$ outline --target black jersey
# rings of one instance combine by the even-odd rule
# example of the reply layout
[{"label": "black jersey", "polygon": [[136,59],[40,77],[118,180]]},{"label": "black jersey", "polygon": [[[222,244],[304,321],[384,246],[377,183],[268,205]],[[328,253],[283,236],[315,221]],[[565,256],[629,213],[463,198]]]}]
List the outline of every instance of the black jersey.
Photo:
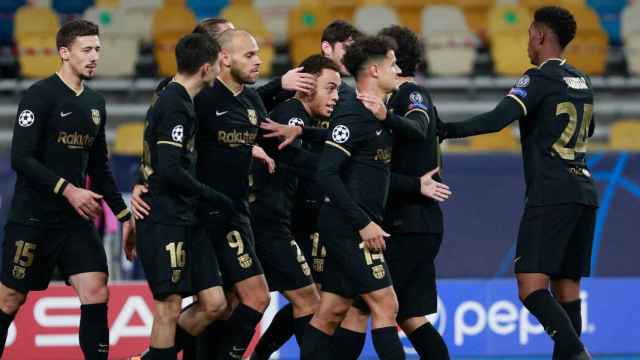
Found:
[{"label": "black jersey", "polygon": [[[442,213],[437,201],[420,195],[420,176],[440,165],[440,151],[437,130],[437,113],[428,91],[423,87],[411,82],[404,82],[388,101],[389,110],[417,122],[423,123],[427,138],[411,138],[399,132],[394,133],[395,137],[391,167],[391,191],[386,209],[385,228],[394,233],[441,233],[443,229]],[[437,173],[433,180],[440,181],[440,177]]]},{"label": "black jersey", "polygon": [[[277,150],[278,141],[274,139],[267,139],[259,141],[264,150],[277,162],[277,168],[275,174],[269,174],[265,166],[253,166],[253,189],[256,196],[252,206],[252,215],[257,223],[264,223],[277,224],[290,227],[292,210],[301,179],[312,181],[315,177],[315,173],[319,156],[303,148],[308,148],[302,139],[297,139],[283,150]],[[293,98],[278,104],[268,116],[271,120],[284,124],[295,126],[304,126],[317,122],[307,112],[303,104],[297,99]]]},{"label": "black jersey", "polygon": [[594,98],[589,78],[563,60],[555,59],[544,63],[539,67],[528,70],[518,81],[507,95],[519,103],[524,112],[524,117],[519,121],[525,177],[527,188],[527,206],[533,206],[573,202],[589,205],[597,205],[597,194],[593,180],[587,168],[585,159],[588,137],[593,133],[595,124],[593,120]]},{"label": "black jersey", "polygon": [[84,189],[87,175],[91,178],[93,189],[102,196],[121,222],[129,218],[130,214],[118,190],[109,164],[105,132],[106,112],[104,99],[100,94],[85,86],[78,94],[56,74],[33,84],[25,93],[19,105],[17,118],[14,128],[11,152],[12,167],[17,173],[15,192],[8,220],[33,225],[58,224],[62,222],[83,220],[61,194],[69,183]]},{"label": "black jersey", "polygon": [[198,176],[201,181],[217,189],[235,201],[246,201],[249,193],[249,174],[252,162],[252,146],[256,143],[259,132],[259,125],[266,117],[266,111],[262,102],[256,91],[246,86],[238,93],[233,93],[231,89],[226,86],[222,80],[217,79],[212,87],[204,89],[195,99],[195,108],[200,126],[200,130],[197,139],[197,147],[199,155],[198,168]]},{"label": "black jersey", "polygon": [[332,205],[340,210],[338,216],[347,218],[355,230],[360,230],[371,221],[381,224],[386,203],[389,185],[389,168],[392,154],[393,136],[390,129],[382,124],[356,97],[355,92],[347,92],[335,107],[331,120],[331,132],[330,139],[326,141],[318,167],[318,180]]},{"label": "black jersey", "polygon": [[149,186],[149,192],[143,196],[153,209],[148,219],[153,222],[166,224],[185,225],[193,225],[195,221],[195,209],[199,199],[216,204],[224,200],[219,193],[199,182],[195,179],[197,155],[195,148],[195,143],[198,125],[192,100],[184,87],[176,82],[170,82],[159,94],[157,99],[148,111],[145,124],[143,161],[142,172]]}]

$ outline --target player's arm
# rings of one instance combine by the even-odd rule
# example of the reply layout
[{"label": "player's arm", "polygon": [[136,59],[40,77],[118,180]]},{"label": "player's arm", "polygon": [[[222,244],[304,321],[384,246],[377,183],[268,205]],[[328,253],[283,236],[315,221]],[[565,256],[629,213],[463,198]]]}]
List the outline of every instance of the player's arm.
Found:
[{"label": "player's arm", "polygon": [[439,170],[439,168],[435,168],[421,176],[417,177],[396,173],[391,173],[390,192],[395,193],[422,195],[440,202],[447,200],[452,193],[448,185],[434,180],[433,177]]},{"label": "player's arm", "polygon": [[296,146],[289,146],[281,151],[277,162],[293,173],[301,177],[308,179],[315,179],[316,177],[320,155]]},{"label": "player's arm", "polygon": [[50,107],[46,100],[49,96],[40,89],[32,87],[25,94],[20,102],[14,127],[11,150],[11,167],[19,174],[27,178],[29,182],[44,191],[50,191],[61,196],[69,183],[45,166],[36,158],[36,154],[40,151],[41,143],[46,126],[46,119],[49,114]]},{"label": "player's arm", "polygon": [[88,165],[88,173],[91,178],[94,187],[104,198],[118,220],[123,222],[131,219],[131,214],[123,199],[121,194],[117,187],[111,168],[109,161],[105,134],[106,112],[103,106],[102,117],[102,121],[90,153]]},{"label": "player's arm", "polygon": [[498,132],[511,123],[525,116],[522,106],[512,97],[507,96],[491,111],[478,115],[466,121],[445,123],[442,133],[440,134],[442,138],[460,138],[477,135]]},{"label": "player's arm", "polygon": [[302,67],[298,67],[290,70],[281,77],[277,77],[266,84],[256,89],[266,108],[270,111],[278,104],[294,96],[296,91],[300,91],[307,94],[311,93],[315,86],[315,78],[312,74],[304,73]]},{"label": "player's arm", "polygon": [[[383,101],[377,97],[366,94],[358,94],[358,98],[364,105],[379,121],[384,122],[384,125],[399,132],[404,136],[414,139],[426,139],[428,126],[428,116],[425,111],[424,114],[413,113],[409,114],[411,117],[397,115],[393,111],[389,111]],[[426,117],[421,116],[426,114]]]},{"label": "player's arm", "polygon": [[191,175],[183,166],[182,151],[184,146],[186,146],[183,142],[185,136],[176,136],[174,131],[177,127],[182,126],[183,134],[187,134],[189,129],[193,125],[187,114],[177,111],[172,111],[164,116],[158,128],[156,147],[158,159],[158,167],[156,171],[161,181],[166,183],[177,192],[189,196],[199,196],[209,202],[220,206],[226,209],[231,208],[231,201],[228,197],[212,188],[200,182]]}]

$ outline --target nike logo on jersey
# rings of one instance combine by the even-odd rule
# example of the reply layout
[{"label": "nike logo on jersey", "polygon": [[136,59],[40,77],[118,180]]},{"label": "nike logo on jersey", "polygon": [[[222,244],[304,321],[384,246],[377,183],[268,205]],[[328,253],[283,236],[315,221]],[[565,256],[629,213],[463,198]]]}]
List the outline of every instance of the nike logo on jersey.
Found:
[{"label": "nike logo on jersey", "polygon": [[64,118],[65,117],[71,114],[72,114],[72,112],[68,112],[68,113],[61,112],[60,115],[60,116]]},{"label": "nike logo on jersey", "polygon": [[223,111],[221,112],[216,110],[216,116],[221,116],[227,113],[229,111]]},{"label": "nike logo on jersey", "polygon": [[513,262],[516,263],[522,258],[522,256],[518,256],[520,257],[515,258]]},{"label": "nike logo on jersey", "polygon": [[382,129],[378,129],[377,131],[376,129],[376,134],[377,136],[381,135],[383,131]]}]

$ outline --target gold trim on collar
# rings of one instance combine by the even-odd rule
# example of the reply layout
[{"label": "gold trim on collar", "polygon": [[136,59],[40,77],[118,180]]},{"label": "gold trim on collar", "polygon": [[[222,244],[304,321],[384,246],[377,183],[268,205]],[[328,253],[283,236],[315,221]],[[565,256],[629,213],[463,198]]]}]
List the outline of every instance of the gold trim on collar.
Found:
[{"label": "gold trim on collar", "polygon": [[218,77],[217,80],[218,80],[232,93],[234,97],[239,95],[243,90],[244,89],[244,85],[243,84],[238,92],[234,91],[227,83],[222,80],[222,78]]},{"label": "gold trim on collar", "polygon": [[56,74],[61,81],[70,89],[75,93],[75,96],[79,96],[83,93],[84,89],[84,81],[81,81],[81,86],[80,90],[76,91],[68,82],[64,80],[62,76],[57,72],[56,73]]},{"label": "gold trim on collar", "polygon": [[538,69],[541,69],[547,62],[552,61],[560,61],[560,65],[564,65],[566,63],[566,59],[554,58],[550,58],[546,60],[538,66]]}]

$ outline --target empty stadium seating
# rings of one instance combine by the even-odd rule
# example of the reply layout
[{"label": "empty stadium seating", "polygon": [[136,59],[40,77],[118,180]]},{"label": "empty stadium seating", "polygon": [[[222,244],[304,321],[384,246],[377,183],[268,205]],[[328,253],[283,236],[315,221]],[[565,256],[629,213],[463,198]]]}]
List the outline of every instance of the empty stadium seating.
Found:
[{"label": "empty stadium seating", "polygon": [[154,53],[156,61],[158,64],[158,71],[161,76],[171,76],[176,73],[175,50],[175,46],[181,37],[191,32],[197,23],[195,16],[190,10],[183,5],[166,5],[156,10],[153,16],[152,25],[152,31],[154,43]]},{"label": "empty stadium seating", "polygon": [[372,5],[364,5],[356,9],[354,15],[353,22],[355,26],[365,33],[373,35],[383,28],[391,24],[399,24],[400,22],[399,18],[394,9],[386,5],[380,4],[376,4]]},{"label": "empty stadium seating", "polygon": [[304,3],[290,10],[289,15],[288,29],[290,54],[293,64],[299,64],[307,57],[311,55],[316,54],[320,51],[320,42],[323,30],[330,22],[332,18],[326,8],[318,5]]},{"label": "empty stadium seating", "polygon": [[632,150],[636,151],[640,150],[640,119],[625,119],[617,121],[613,124],[610,130],[610,145],[613,150]]},{"label": "empty stadium seating", "polygon": [[601,75],[605,73],[608,54],[608,37],[603,28],[595,11],[590,8],[585,4],[580,5],[572,5],[569,8],[574,15],[579,26],[574,40],[567,46],[566,53],[567,61],[577,68],[591,75]]},{"label": "empty stadium seating", "polygon": [[637,20],[640,18],[640,3],[635,3],[625,8],[622,15],[621,28],[622,37],[625,43],[625,54],[629,72],[636,75],[640,75],[640,21]]},{"label": "empty stadium seating", "polygon": [[501,4],[492,8],[489,13],[489,23],[488,32],[491,45],[491,53],[494,63],[496,73],[500,75],[511,76],[516,76],[523,73],[531,65],[527,54],[528,34],[528,29],[531,22],[531,15],[526,7],[516,4]]},{"label": "empty stadium seating", "polygon": [[143,143],[144,123],[140,121],[141,122],[130,122],[119,125],[116,129],[115,143],[113,148],[114,154],[121,155],[129,155],[140,156],[143,152]]},{"label": "empty stadium seating", "polygon": [[42,78],[50,75],[56,71],[59,65],[59,59],[56,48],[56,33],[59,27],[58,18],[55,12],[50,7],[29,5],[21,7],[16,13],[15,18],[14,38],[16,42],[19,56],[19,63],[22,75],[26,77],[35,78]]}]

